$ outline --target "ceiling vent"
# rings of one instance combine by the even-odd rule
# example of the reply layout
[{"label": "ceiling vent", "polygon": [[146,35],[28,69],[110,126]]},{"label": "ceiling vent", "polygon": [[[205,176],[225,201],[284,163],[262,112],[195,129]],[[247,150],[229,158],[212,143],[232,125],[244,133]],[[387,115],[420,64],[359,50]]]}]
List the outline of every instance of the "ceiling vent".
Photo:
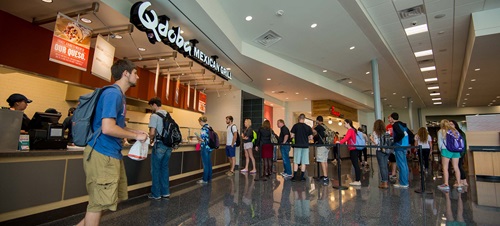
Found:
[{"label": "ceiling vent", "polygon": [[254,42],[264,47],[268,47],[281,40],[283,38],[272,30],[270,30],[260,36],[254,40]]},{"label": "ceiling vent", "polygon": [[281,90],[279,91],[275,91],[276,94],[282,94],[286,92],[282,90]]},{"label": "ceiling vent", "polygon": [[424,14],[425,14],[425,10],[423,7],[423,5],[419,5],[414,7],[402,10],[399,11],[398,14],[401,20],[402,19],[406,19]]},{"label": "ceiling vent", "polygon": [[419,66],[420,65],[434,63],[434,60],[432,59],[424,59],[426,60],[422,60],[418,61]]}]

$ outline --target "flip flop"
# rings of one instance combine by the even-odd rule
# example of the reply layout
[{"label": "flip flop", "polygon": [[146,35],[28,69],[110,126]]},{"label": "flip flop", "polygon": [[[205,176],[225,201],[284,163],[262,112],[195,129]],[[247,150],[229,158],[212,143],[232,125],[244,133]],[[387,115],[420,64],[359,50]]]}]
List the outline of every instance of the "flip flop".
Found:
[{"label": "flip flop", "polygon": [[256,171],[250,171],[250,174],[256,174]]},{"label": "flip flop", "polygon": [[242,169],[244,170],[240,170],[240,172],[248,172],[248,170]]}]

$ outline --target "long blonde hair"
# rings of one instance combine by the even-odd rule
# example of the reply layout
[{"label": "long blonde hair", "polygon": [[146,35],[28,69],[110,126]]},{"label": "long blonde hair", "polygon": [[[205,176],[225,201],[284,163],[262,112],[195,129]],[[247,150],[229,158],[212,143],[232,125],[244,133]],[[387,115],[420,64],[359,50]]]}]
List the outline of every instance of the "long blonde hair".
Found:
[{"label": "long blonde hair", "polygon": [[442,120],[441,120],[440,124],[440,128],[441,128],[439,132],[441,132],[442,137],[446,137],[447,131],[451,130],[454,133],[452,134],[457,134],[458,132],[457,130],[449,125],[451,123],[448,120],[444,119]]},{"label": "long blonde hair", "polygon": [[417,134],[420,142],[422,143],[426,143],[428,139],[428,133],[426,128],[425,127],[421,127],[418,131]]}]

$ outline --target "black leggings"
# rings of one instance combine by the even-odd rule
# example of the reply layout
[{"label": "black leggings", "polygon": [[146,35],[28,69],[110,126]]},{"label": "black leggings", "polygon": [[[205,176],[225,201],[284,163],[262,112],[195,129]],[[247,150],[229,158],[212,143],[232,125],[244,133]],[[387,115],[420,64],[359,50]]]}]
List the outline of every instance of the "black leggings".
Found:
[{"label": "black leggings", "polygon": [[358,160],[358,157],[360,150],[354,149],[356,150],[351,150],[349,151],[350,155],[350,157],[353,167],[354,165],[355,173],[355,181],[360,181],[360,176],[361,172]]},{"label": "black leggings", "polygon": [[336,146],[334,147],[333,148],[333,152],[334,158],[336,161],[338,154],[338,150]]},{"label": "black leggings", "polygon": [[[424,167],[425,169],[429,169],[429,161],[430,149],[426,148],[424,149],[422,149],[422,157],[424,161]],[[419,156],[419,158],[419,163],[421,160]],[[419,154],[418,151],[417,153]]]},{"label": "black leggings", "polygon": [[358,153],[359,159],[359,161],[362,162],[362,155],[364,155],[364,160],[366,163],[367,159],[367,148],[363,148],[362,150],[358,150],[359,154]]},{"label": "black leggings", "polygon": [[464,180],[466,179],[466,175],[465,171],[463,167],[463,164],[465,155],[461,157],[460,157],[458,165],[460,172],[460,176],[461,178],[459,179]]}]

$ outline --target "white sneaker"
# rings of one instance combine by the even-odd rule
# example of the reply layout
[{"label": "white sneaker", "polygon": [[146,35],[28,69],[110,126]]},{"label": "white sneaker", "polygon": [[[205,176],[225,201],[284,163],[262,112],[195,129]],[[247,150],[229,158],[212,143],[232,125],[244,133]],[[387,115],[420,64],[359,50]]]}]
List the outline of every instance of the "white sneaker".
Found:
[{"label": "white sneaker", "polygon": [[361,186],[361,182],[359,181],[355,181],[350,183],[349,184],[349,185],[354,186]]},{"label": "white sneaker", "polygon": [[404,189],[409,188],[409,185],[394,184],[394,187],[397,188],[403,188]]},{"label": "white sneaker", "polygon": [[199,180],[195,183],[202,184],[206,184],[209,183],[203,180]]}]

